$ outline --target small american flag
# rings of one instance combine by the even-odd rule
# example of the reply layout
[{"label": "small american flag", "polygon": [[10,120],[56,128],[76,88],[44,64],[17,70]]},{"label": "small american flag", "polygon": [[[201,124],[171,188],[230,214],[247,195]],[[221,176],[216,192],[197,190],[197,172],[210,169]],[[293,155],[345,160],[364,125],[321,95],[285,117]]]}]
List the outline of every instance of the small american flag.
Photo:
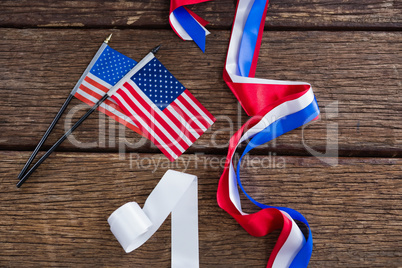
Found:
[{"label": "small american flag", "polygon": [[[98,101],[122,78],[136,65],[136,61],[122,54],[108,46],[106,46],[87,75],[79,86],[79,88],[74,96],[80,100],[92,106]],[[136,132],[142,135],[140,130],[130,117],[128,117],[112,98],[109,98],[97,109]]]},{"label": "small american flag", "polygon": [[151,57],[147,63],[132,76],[124,81],[119,81],[122,85],[112,97],[120,107],[134,122],[140,129],[144,136],[151,140],[172,162],[178,157],[198,139],[213,123],[215,119],[195,98],[155,57]]}]

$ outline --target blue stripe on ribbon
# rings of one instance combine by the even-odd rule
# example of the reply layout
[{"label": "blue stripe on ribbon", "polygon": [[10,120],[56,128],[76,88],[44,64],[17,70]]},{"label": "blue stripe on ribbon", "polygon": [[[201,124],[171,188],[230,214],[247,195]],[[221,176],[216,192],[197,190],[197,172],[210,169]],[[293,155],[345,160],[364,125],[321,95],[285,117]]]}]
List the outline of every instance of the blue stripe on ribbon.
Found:
[{"label": "blue stripe on ribbon", "polygon": [[200,48],[205,54],[205,39],[206,33],[202,26],[192,17],[184,7],[180,7],[176,9],[173,12],[176,18],[180,24],[183,28]]},{"label": "blue stripe on ribbon", "polygon": [[238,66],[239,66],[240,75],[248,78],[253,58],[255,51],[260,26],[263,14],[265,10],[266,0],[255,0],[249,14],[244,28],[239,50]]},{"label": "blue stripe on ribbon", "polygon": [[317,117],[319,113],[318,103],[314,97],[314,100],[304,109],[292,114],[286,116],[276,121],[258,133],[251,139],[238,162],[237,169],[237,178],[238,184],[243,192],[247,197],[251,201],[262,209],[267,208],[274,208],[285,211],[287,213],[295,220],[297,220],[306,224],[309,230],[307,241],[295,257],[290,266],[291,268],[300,267],[307,267],[312,253],[313,246],[313,242],[311,230],[309,224],[302,214],[292,209],[284,207],[269,206],[260,203],[255,200],[246,192],[241,183],[240,176],[241,161],[244,155],[254,148],[278,137],[283,134],[303,125]]}]

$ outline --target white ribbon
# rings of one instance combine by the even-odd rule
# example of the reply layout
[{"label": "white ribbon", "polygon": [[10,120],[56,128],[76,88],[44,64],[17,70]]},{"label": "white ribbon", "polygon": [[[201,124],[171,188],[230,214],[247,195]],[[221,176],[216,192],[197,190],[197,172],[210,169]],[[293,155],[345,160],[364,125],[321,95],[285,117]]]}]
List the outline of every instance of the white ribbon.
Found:
[{"label": "white ribbon", "polygon": [[198,233],[198,206],[197,183],[197,177],[192,175],[171,170],[168,170],[146,200],[143,209],[135,202],[130,202],[120,207],[112,213],[108,219],[109,226],[112,232],[126,252],[128,253],[136,249],[146,242],[158,229],[171,212],[171,231],[172,235],[171,242],[171,267],[195,268],[199,268]]}]

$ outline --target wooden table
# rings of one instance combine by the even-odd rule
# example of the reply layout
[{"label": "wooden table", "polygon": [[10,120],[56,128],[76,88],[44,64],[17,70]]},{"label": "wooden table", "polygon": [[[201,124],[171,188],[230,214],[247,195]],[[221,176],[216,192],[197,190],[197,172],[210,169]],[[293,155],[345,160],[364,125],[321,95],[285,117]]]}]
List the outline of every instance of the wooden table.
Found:
[{"label": "wooden table", "polygon": [[[53,1],[3,0],[0,4],[0,75],[0,128],[0,267],[19,267],[67,266],[76,267],[170,267],[170,217],[150,240],[136,251],[126,255],[111,233],[106,218],[119,206],[130,201],[143,202],[168,168],[195,174],[199,177],[199,230],[201,267],[264,267],[280,232],[261,238],[251,237],[227,214],[217,206],[215,197],[229,138],[248,118],[222,79],[222,73],[236,1],[223,0],[204,3],[195,6],[191,9],[210,22],[205,55],[193,43],[181,41],[170,28],[168,22],[169,1],[144,0],[132,1]],[[251,195],[262,203],[291,207],[301,212],[311,224],[314,240],[314,250],[309,267],[400,267],[402,260],[401,172],[402,140],[401,122],[402,2],[393,0],[345,1],[321,0],[272,0],[269,8],[256,77],[304,81],[312,84],[322,112],[320,120],[284,135],[252,153],[242,172],[243,183]],[[171,163],[149,142],[98,112],[94,113],[74,134],[75,140],[65,142],[34,174],[21,189],[16,189],[17,175],[40,138],[100,44],[109,33],[113,33],[112,47],[138,61],[156,44],[164,44],[158,57],[218,120],[177,162]],[[70,122],[84,113],[86,107],[75,98],[42,150],[48,149],[64,131]],[[327,145],[338,146],[327,159],[338,165],[331,165],[312,155],[310,150],[325,153]],[[258,210],[245,201],[244,210],[250,212]]]}]

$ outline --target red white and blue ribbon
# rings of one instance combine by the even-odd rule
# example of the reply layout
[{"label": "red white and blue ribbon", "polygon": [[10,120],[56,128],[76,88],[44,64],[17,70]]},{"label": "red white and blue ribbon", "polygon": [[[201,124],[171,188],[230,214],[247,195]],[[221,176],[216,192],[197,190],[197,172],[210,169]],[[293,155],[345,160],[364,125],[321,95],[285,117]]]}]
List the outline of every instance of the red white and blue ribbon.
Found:
[{"label": "red white and blue ribbon", "polygon": [[[268,4],[268,0],[239,0],[235,17],[223,76],[225,81],[242,105],[244,109],[252,118],[231,138],[225,168],[218,185],[217,199],[219,206],[230,214],[250,234],[258,237],[266,235],[277,229],[281,229],[280,235],[268,261],[267,267],[307,267],[311,256],[313,243],[311,231],[307,221],[302,214],[290,208],[270,206],[259,203],[247,194],[241,183],[240,176],[241,161],[244,155],[254,148],[269,141],[310,121],[316,119],[319,114],[318,106],[310,84],[303,82],[284,81],[254,78]],[[256,213],[248,214],[242,211],[238,188],[239,187],[252,202],[262,209]],[[237,164],[237,170],[234,167],[233,157],[238,146],[246,142],[246,147]],[[304,234],[295,222],[300,222],[306,225],[308,232]]]},{"label": "red white and blue ribbon", "polygon": [[208,1],[211,0],[172,0],[170,6],[170,10],[169,21],[172,28],[181,39],[186,40],[193,40],[200,48],[205,53],[205,46],[206,36],[211,33],[204,27],[209,23],[197,15],[186,7],[184,5],[190,5]]}]

